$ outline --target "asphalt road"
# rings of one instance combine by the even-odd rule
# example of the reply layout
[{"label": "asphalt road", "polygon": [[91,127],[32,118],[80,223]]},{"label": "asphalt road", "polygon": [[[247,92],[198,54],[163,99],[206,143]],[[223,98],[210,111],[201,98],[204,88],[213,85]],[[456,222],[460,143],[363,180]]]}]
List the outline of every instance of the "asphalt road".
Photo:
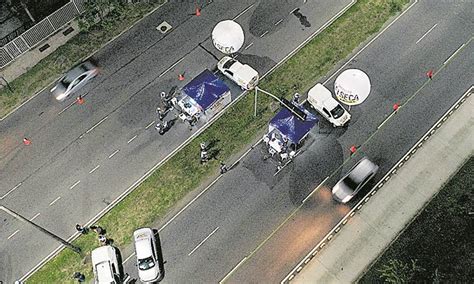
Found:
[{"label": "asphalt road", "polygon": [[[103,72],[84,89],[85,105],[75,105],[72,98],[64,103],[55,102],[46,90],[0,123],[0,181],[1,204],[14,210],[65,239],[74,234],[74,224],[87,222],[107,206],[182,142],[198,130],[190,131],[185,124],[177,124],[164,136],[159,136],[150,125],[154,121],[159,92],[182,86],[205,68],[213,69],[220,54],[214,51],[209,36],[214,25],[221,20],[235,18],[244,28],[246,36],[245,48],[237,58],[252,65],[262,74],[279,62],[347,4],[348,0],[334,1],[315,1],[310,4],[303,1],[214,1],[203,8],[201,17],[193,17],[194,4],[180,1],[162,7],[94,55],[101,66]],[[1,219],[0,244],[0,281],[11,282],[20,277],[58,246],[56,242],[26,225],[7,217]],[[300,6],[309,16],[310,27],[289,12]],[[154,28],[164,20],[171,24],[173,29],[164,36]],[[234,98],[242,92],[228,81]],[[28,137],[33,143],[27,147],[21,144],[22,137]],[[177,81],[177,75],[185,71],[186,81]]]},{"label": "asphalt road", "polygon": [[[233,271],[225,281],[231,283],[276,283],[281,281],[295,266],[342,218],[362,196],[364,192],[347,205],[336,204],[332,199],[330,189],[351,166],[363,156],[368,156],[380,166],[380,170],[371,185],[376,183],[462,94],[473,85],[474,71],[472,64],[474,49],[472,39],[474,27],[472,20],[472,3],[462,2],[420,1],[342,69],[357,68],[367,71],[372,83],[371,94],[365,103],[351,109],[353,119],[347,129],[336,129],[324,124],[313,130],[301,154],[274,178],[275,164],[269,160],[263,161],[264,147],[260,144],[242,159],[237,166],[224,175],[197,200],[161,231],[161,236],[165,268],[164,283],[187,283],[191,279],[197,283],[216,283]],[[309,198],[295,215],[290,215],[302,202],[326,177],[330,178]],[[393,103],[403,104],[397,114],[381,125],[392,112]],[[136,276],[132,257],[125,265],[125,270]],[[361,145],[357,154],[350,158],[350,145]],[[436,74],[430,82],[424,73],[431,68]],[[326,85],[332,90],[334,77]]]}]

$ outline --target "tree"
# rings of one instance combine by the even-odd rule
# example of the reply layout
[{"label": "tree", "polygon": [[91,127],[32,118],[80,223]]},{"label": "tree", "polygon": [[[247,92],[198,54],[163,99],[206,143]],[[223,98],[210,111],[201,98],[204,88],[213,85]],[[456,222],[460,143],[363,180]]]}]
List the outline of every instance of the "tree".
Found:
[{"label": "tree", "polygon": [[388,264],[384,264],[381,269],[377,270],[380,272],[380,276],[385,282],[392,283],[407,283],[412,279],[416,272],[424,271],[424,269],[416,264],[417,260],[411,260],[411,264],[402,262],[401,260],[395,259],[388,260]]},{"label": "tree", "polygon": [[105,25],[108,17],[112,17],[120,14],[123,9],[123,1],[117,0],[88,0],[84,2],[85,11],[79,18],[79,24],[81,29],[86,31],[95,26],[101,27]]}]

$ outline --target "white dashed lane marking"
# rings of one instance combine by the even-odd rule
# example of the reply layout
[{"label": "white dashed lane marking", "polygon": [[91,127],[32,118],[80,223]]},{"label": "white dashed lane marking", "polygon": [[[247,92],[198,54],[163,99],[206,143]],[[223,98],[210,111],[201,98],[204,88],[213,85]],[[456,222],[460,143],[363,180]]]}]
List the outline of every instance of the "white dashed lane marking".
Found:
[{"label": "white dashed lane marking", "polygon": [[210,234],[195,247],[188,255],[189,256],[193,253],[208,239],[220,228],[218,227],[216,227]]},{"label": "white dashed lane marking", "polygon": [[73,184],[70,188],[71,189],[72,189],[77,186],[80,182],[80,180],[79,180]]},{"label": "white dashed lane marking", "polygon": [[19,232],[19,230],[17,230],[14,232],[9,236],[8,237],[7,239],[11,239],[13,236]]},{"label": "white dashed lane marking", "polygon": [[135,136],[128,140],[127,144],[131,143],[134,139],[136,139],[138,135],[135,135]]},{"label": "white dashed lane marking", "polygon": [[40,214],[41,213],[37,213],[37,214],[33,216],[30,220],[31,221],[32,221],[37,218]]},{"label": "white dashed lane marking", "polygon": [[1,197],[0,196],[0,200],[2,200],[12,192],[20,186],[22,185],[21,181],[20,183],[11,189],[5,194]]},{"label": "white dashed lane marking", "polygon": [[48,205],[50,206],[54,205],[61,197],[62,196],[59,196]]},{"label": "white dashed lane marking", "polygon": [[420,39],[417,39],[419,40],[415,43],[417,44],[425,37],[438,25],[436,24],[430,28]]},{"label": "white dashed lane marking", "polygon": [[97,170],[100,166],[101,165],[97,165],[97,166],[93,168],[93,169],[89,171],[89,174],[91,174]]},{"label": "white dashed lane marking", "polygon": [[110,159],[111,158],[120,151],[118,149],[115,151],[110,155],[109,156],[108,158]]}]

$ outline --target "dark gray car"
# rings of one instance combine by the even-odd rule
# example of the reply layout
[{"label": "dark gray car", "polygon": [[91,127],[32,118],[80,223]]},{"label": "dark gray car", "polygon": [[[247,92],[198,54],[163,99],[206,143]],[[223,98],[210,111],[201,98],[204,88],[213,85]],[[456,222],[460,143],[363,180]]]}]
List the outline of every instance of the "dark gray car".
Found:
[{"label": "dark gray car", "polygon": [[88,81],[95,77],[99,72],[97,65],[92,62],[88,60],[74,67],[66,73],[66,75],[59,80],[55,86],[51,89],[51,93],[52,93],[56,100],[61,101],[65,100],[68,96],[75,92],[85,85]]},{"label": "dark gray car", "polygon": [[332,192],[333,198],[337,201],[342,203],[346,203],[352,199],[359,191],[368,182],[373,178],[378,171],[379,167],[368,159],[369,158],[364,157],[352,167],[350,171],[333,187]]}]

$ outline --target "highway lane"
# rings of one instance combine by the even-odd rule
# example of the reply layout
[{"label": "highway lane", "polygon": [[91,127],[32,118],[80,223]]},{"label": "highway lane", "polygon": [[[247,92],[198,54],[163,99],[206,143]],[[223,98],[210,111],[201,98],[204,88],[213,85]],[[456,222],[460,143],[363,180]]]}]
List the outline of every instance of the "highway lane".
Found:
[{"label": "highway lane", "polygon": [[[39,117],[41,121],[34,120],[29,111],[50,105],[48,94],[40,94],[28,104],[2,122],[2,140],[12,142],[16,133],[22,138],[29,129],[39,129],[32,137],[33,147],[5,144],[6,156],[2,155],[2,191],[9,194],[2,199],[2,204],[15,209],[25,216],[41,215],[35,221],[66,239],[74,232],[74,224],[84,222],[102,210],[149,169],[164,157],[182,141],[197,130],[189,131],[185,125],[178,124],[166,135],[160,138],[152,128],[147,128],[153,120],[159,91],[168,90],[175,85],[181,86],[205,68],[214,68],[216,59],[198,44],[211,47],[209,35],[214,25],[221,19],[238,17],[259,25],[252,7],[259,8],[260,2],[248,9],[254,3],[241,1],[230,9],[225,1],[216,1],[206,7],[202,14],[209,18],[191,18],[177,26],[162,41],[141,43],[148,44],[141,54],[127,61],[120,56],[127,51],[122,48],[108,46],[96,55],[100,63],[113,61],[113,47],[118,50],[116,62],[109,71],[104,63],[102,75],[89,87],[85,105],[79,106],[75,105],[58,115],[61,110],[54,104]],[[255,37],[251,46],[240,56],[258,69],[262,73],[267,71],[334,15],[321,10],[311,27],[301,28],[301,23],[289,13],[293,8],[285,3],[283,9],[277,0],[272,8],[281,13],[285,12],[288,18],[277,25],[264,22],[261,28],[270,31],[263,37]],[[22,227],[15,237],[1,243],[0,247],[10,258],[8,265],[0,267],[0,274],[8,280],[18,277],[54,249],[57,244],[27,227]],[[135,36],[163,19],[152,16],[152,24],[148,18],[125,34],[131,44]],[[350,2],[338,1],[330,4],[323,3],[320,7],[331,7],[328,11],[336,13]],[[266,39],[276,41],[280,35],[282,39],[279,46],[266,47]],[[251,51],[272,51],[267,58],[261,59]],[[179,83],[176,77],[181,70],[186,70],[186,80]],[[233,97],[241,91],[235,85],[231,85]],[[12,231],[1,231],[0,237],[5,240]],[[35,250],[35,255],[25,260],[22,255]],[[291,41],[285,41],[281,35],[291,32]],[[163,73],[178,60],[182,55],[182,61],[167,72]],[[20,181],[22,186],[9,193]],[[42,101],[45,105],[35,105],[36,100]],[[302,0],[292,5],[303,5]],[[22,117],[23,111],[28,113]]]},{"label": "highway lane", "polygon": [[[353,120],[348,129],[331,129],[313,130],[304,152],[291,164],[274,178],[275,165],[262,161],[263,148],[260,144],[242,160],[237,167],[227,173],[173,222],[161,232],[166,275],[163,283],[183,283],[190,279],[200,283],[217,282],[240,263],[241,264],[228,279],[230,283],[241,283],[280,282],[299,261],[350,209],[359,199],[352,201],[348,206],[337,204],[331,199],[330,188],[363,154],[372,158],[382,167],[375,180],[380,178],[473,83],[472,52],[472,41],[446,64],[442,64],[464,43],[472,37],[472,23],[467,16],[470,6],[435,5],[429,1],[421,1],[344,68],[361,68],[369,73],[373,86],[372,94],[363,105],[352,108]],[[266,242],[267,238],[327,176],[331,176],[297,214]],[[393,104],[407,102],[398,113],[375,134],[376,129],[391,113]],[[440,71],[432,81],[423,86],[427,81],[425,71],[430,68]],[[349,160],[349,146],[354,145],[364,145],[353,158]],[[134,271],[133,261],[126,262],[126,271]],[[417,41],[436,23],[436,27],[420,41]],[[333,79],[326,84],[332,89]],[[371,139],[364,143],[372,135]]]}]

